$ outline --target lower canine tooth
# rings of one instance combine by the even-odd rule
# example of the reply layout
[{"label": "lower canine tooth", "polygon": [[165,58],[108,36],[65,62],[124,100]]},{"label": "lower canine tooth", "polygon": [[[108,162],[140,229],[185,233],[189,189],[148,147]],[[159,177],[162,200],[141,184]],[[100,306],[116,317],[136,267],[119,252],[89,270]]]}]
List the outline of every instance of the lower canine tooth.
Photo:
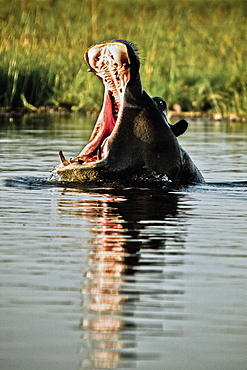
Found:
[{"label": "lower canine tooth", "polygon": [[67,160],[65,158],[62,151],[60,149],[59,153],[59,157],[62,164]]}]

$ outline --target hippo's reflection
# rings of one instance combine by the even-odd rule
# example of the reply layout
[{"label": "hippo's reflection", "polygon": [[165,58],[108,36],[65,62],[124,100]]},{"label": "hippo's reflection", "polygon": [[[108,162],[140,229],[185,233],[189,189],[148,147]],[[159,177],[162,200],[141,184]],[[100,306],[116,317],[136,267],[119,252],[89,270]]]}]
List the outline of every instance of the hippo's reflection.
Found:
[{"label": "hippo's reflection", "polygon": [[[185,216],[178,205],[182,197],[175,193],[143,191],[120,191],[116,190],[107,193],[91,193],[87,199],[83,194],[82,200],[70,201],[70,206],[65,208],[63,199],[59,204],[59,212],[66,212],[66,209],[75,216],[83,217],[90,221],[91,231],[94,235],[89,250],[84,282],[82,290],[83,302],[83,312],[82,325],[84,342],[82,351],[83,355],[81,368],[118,368],[122,361],[132,361],[135,357],[136,338],[145,332],[152,336],[161,335],[177,335],[179,330],[176,326],[164,328],[164,320],[171,321],[173,314],[181,315],[181,297],[183,293],[180,282],[181,274],[179,267],[183,262],[183,246],[186,233],[184,222]],[[76,190],[67,189],[61,192],[65,195]],[[139,317],[135,312],[141,310]],[[166,287],[165,281],[170,282]]]}]

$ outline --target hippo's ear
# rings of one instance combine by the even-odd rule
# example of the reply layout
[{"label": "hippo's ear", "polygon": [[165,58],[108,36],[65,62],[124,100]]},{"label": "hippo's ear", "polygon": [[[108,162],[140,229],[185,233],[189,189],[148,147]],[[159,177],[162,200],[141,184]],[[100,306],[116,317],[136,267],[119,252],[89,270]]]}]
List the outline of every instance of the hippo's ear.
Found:
[{"label": "hippo's ear", "polygon": [[187,130],[188,126],[188,122],[184,120],[180,120],[180,121],[173,125],[170,125],[171,128],[175,136],[177,137],[181,135]]}]

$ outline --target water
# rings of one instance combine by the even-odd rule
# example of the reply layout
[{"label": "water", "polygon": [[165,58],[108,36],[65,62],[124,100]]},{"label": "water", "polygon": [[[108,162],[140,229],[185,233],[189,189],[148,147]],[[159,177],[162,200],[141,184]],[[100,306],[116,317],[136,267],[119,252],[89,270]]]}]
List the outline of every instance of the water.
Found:
[{"label": "water", "polygon": [[[29,177],[47,177],[50,171],[58,162],[57,152],[62,149],[68,158],[78,154],[90,135],[93,122],[80,117],[49,117],[27,117],[18,121],[2,120],[0,133],[1,179],[0,189],[1,247],[0,295],[1,349],[0,369],[64,370],[85,369],[169,369],[174,370],[227,369],[246,369],[246,350],[247,340],[246,311],[247,181],[247,124],[237,123],[191,122],[189,130],[179,141],[190,154],[209,183],[175,191],[139,189],[96,189],[34,186]],[[4,179],[17,177],[24,179],[6,184]]]}]

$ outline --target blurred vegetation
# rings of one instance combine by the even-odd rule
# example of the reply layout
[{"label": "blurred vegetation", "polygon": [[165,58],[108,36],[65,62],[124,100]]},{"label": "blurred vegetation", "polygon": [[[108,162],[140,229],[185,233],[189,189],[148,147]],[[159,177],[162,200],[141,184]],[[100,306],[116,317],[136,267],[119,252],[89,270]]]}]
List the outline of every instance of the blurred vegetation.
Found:
[{"label": "blurred vegetation", "polygon": [[103,89],[97,78],[86,72],[87,68],[83,60],[84,51],[91,45],[104,40],[120,38],[129,40],[137,46],[141,60],[141,76],[144,89],[152,96],[161,96],[167,100],[169,107],[179,103],[184,111],[207,111],[224,113],[233,112],[240,114],[246,112],[247,102],[246,42],[247,26],[247,6],[245,0],[72,0],[0,0],[0,33],[1,37],[0,50],[0,107],[12,108],[23,106],[37,107],[46,106],[65,107],[90,113],[98,110],[102,103]]}]

